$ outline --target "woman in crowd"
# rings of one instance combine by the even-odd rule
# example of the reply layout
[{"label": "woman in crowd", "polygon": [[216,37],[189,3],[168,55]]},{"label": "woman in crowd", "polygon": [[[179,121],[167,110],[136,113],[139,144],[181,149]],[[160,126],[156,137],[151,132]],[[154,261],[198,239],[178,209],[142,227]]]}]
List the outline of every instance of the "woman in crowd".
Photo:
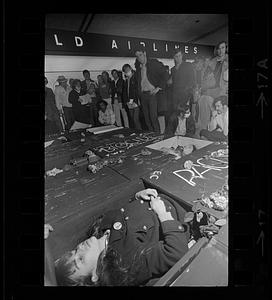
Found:
[{"label": "woman in crowd", "polygon": [[55,262],[56,277],[59,286],[127,286],[144,285],[151,279],[160,277],[170,269],[188,250],[189,227],[185,224],[181,224],[184,218],[185,210],[170,198],[164,195],[158,196],[157,191],[152,189],[147,189],[136,193],[134,200],[130,201],[124,208],[113,210],[106,213],[95,220],[88,233],[88,238],[78,245],[76,249],[65,254]]},{"label": "woman in crowd", "polygon": [[102,99],[107,102],[107,104],[112,108],[111,88],[111,80],[108,73],[109,72],[103,71],[101,77],[101,79],[97,79],[100,81],[98,83],[99,93]]},{"label": "woman in crowd", "polygon": [[114,125],[115,123],[115,115],[111,107],[106,101],[103,100],[98,103],[99,107],[99,115],[98,119],[101,125]]},{"label": "woman in crowd", "polygon": [[126,79],[125,79],[123,91],[123,97],[124,105],[127,105],[129,113],[131,124],[132,122],[132,128],[135,128],[140,130],[142,129],[141,124],[139,118],[139,106],[140,104],[138,90],[138,85],[134,70],[133,70],[129,64],[125,64],[122,68],[122,70],[124,73]]},{"label": "woman in crowd", "polygon": [[177,111],[172,114],[168,123],[167,127],[165,131],[165,135],[174,135],[190,137],[194,137],[195,133],[195,123],[192,115],[191,115],[189,106],[185,104],[179,103],[177,109]]},{"label": "woman in crowd", "polygon": [[87,107],[88,103],[83,104],[83,102],[82,98],[80,98],[81,95],[82,97],[85,93],[81,91],[81,81],[78,79],[74,79],[73,82],[72,87],[73,85],[73,89],[69,94],[68,102],[72,104],[72,107],[75,119],[78,122],[86,124],[92,124],[91,119],[90,110],[88,106]]}]

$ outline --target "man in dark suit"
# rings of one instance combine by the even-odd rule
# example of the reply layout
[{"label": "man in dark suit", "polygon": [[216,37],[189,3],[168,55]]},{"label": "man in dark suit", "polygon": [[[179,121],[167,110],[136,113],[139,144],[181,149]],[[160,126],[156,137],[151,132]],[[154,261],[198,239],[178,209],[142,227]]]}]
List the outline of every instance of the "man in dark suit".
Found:
[{"label": "man in dark suit", "polygon": [[139,101],[138,88],[137,81],[134,70],[133,70],[129,64],[125,64],[122,68],[122,70],[124,73],[126,78],[124,83],[123,92],[123,97],[124,105],[126,105],[128,109],[131,123],[133,123],[133,128],[135,128],[141,130],[141,125],[139,119],[139,105],[140,105]]},{"label": "man in dark suit", "polygon": [[138,88],[141,100],[144,116],[145,122],[149,131],[160,132],[160,128],[158,120],[158,97],[160,92],[165,89],[168,76],[164,65],[156,59],[152,59],[148,58],[145,47],[140,47],[135,50],[136,59],[135,63],[137,82],[138,80]]},{"label": "man in dark suit", "polygon": [[193,67],[191,63],[185,62],[183,60],[183,55],[182,51],[178,48],[179,49],[175,49],[173,59],[174,57],[175,66],[171,68],[171,73],[173,92],[173,102],[174,108],[178,108],[177,107],[179,103],[184,104],[188,104],[191,94],[192,90],[195,85],[195,77]]}]

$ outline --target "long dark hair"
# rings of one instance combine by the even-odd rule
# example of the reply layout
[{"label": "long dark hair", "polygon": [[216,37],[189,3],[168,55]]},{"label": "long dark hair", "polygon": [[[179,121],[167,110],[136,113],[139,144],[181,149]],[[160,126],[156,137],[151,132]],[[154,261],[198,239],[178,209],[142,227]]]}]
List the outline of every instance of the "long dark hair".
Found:
[{"label": "long dark hair", "polygon": [[[105,83],[110,84],[111,82],[111,80],[108,72],[107,71],[103,71],[101,75],[102,75],[102,79],[103,83]],[[107,78],[105,82],[103,75],[104,74],[105,74]]]},{"label": "long dark hair", "polygon": [[[99,256],[97,264],[97,268],[96,272],[98,277],[98,281],[94,282],[91,279],[91,275],[81,278],[76,279],[71,279],[71,275],[73,274],[72,267],[72,263],[67,263],[67,261],[71,256],[70,252],[65,254],[56,262],[56,276],[58,285],[65,286],[132,286],[138,284],[137,277],[142,270],[143,264],[139,263],[145,251],[139,249],[134,256],[134,258],[130,266],[124,266],[122,258],[119,252],[109,246],[106,252],[102,251]],[[80,238],[79,242],[84,240],[91,236],[95,236],[98,239],[103,236],[104,232],[101,228],[101,223],[105,215],[102,215],[95,219],[84,237]]]}]

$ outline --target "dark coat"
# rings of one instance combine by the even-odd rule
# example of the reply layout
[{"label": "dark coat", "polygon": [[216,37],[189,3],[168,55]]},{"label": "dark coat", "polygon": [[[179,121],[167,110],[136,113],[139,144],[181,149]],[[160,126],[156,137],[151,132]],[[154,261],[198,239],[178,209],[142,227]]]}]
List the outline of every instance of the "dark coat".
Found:
[{"label": "dark coat", "polygon": [[52,89],[47,87],[45,87],[45,113],[47,117],[50,121],[54,120],[57,115],[58,117],[58,110],[56,106],[55,97],[55,96]]},{"label": "dark coat", "polygon": [[[178,113],[176,112],[174,112],[171,116],[169,120],[168,124],[165,131],[165,135],[174,135],[178,125]],[[184,136],[191,137],[195,134],[196,127],[195,129],[195,122],[193,118],[192,113],[186,120],[186,135]]]},{"label": "dark coat", "polygon": [[115,94],[117,94],[118,102],[124,103],[123,98],[123,90],[124,80],[121,78],[120,77],[116,83],[116,85],[114,80],[111,81],[111,91],[112,103],[113,105],[114,101]]},{"label": "dark coat", "polygon": [[[159,87],[164,90],[166,86],[166,82],[167,82],[169,75],[165,68],[165,67],[161,62],[156,59],[147,59],[146,67],[147,69],[147,76],[148,80],[155,88]],[[140,64],[136,58],[135,64],[137,81],[138,81],[138,88],[139,94],[141,91],[141,71]]]},{"label": "dark coat", "polygon": [[[149,201],[145,201],[135,200],[127,204],[123,209],[115,210],[108,212],[103,219],[100,228],[104,230],[110,229],[111,231],[109,242],[109,247],[117,251],[121,254],[123,266],[127,267],[131,265],[130,274],[136,274],[137,284],[144,284],[153,277],[160,277],[170,269],[188,250],[188,240],[189,234],[187,225],[182,224],[185,212],[183,208],[170,198],[164,195],[161,196],[168,211],[170,211],[174,220],[165,221],[161,223],[154,211],[149,209]],[[114,229],[117,222],[123,225],[118,229]]]},{"label": "dark coat", "polygon": [[171,74],[173,82],[173,101],[175,106],[179,103],[185,104],[188,100],[189,94],[192,90],[192,89],[195,85],[195,76],[192,64],[187,62],[182,62],[178,69],[178,70],[174,67],[171,68]]},{"label": "dark coat", "polygon": [[[139,104],[139,97],[138,88],[138,84],[135,72],[133,72],[133,74],[129,82],[127,78],[124,82],[123,91],[123,100],[125,104],[129,102],[130,99],[133,99],[133,103],[134,101],[138,106]],[[128,88],[128,81],[129,83],[129,90]],[[128,92],[129,91],[129,94]]]},{"label": "dark coat", "polygon": [[79,101],[79,96],[86,94],[82,91],[79,93],[73,89],[69,94],[68,100],[72,105],[73,112],[74,114],[75,120],[82,123],[89,124],[91,123],[91,116],[90,107],[87,105],[82,105]]}]

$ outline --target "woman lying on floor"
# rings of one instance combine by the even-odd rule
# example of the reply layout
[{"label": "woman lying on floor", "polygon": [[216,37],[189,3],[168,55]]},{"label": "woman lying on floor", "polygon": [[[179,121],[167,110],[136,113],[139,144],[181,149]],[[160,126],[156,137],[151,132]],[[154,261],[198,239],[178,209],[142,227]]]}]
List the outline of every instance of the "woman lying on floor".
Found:
[{"label": "woman lying on floor", "polygon": [[56,277],[59,286],[120,286],[145,285],[150,279],[159,278],[171,268],[188,250],[189,229],[186,224],[181,224],[184,218],[186,211],[179,205],[170,198],[164,195],[158,196],[157,191],[153,189],[147,189],[136,193],[135,198],[127,204],[124,208],[113,210],[96,219],[92,225],[89,232],[89,238],[77,246],[76,249],[65,254],[55,262]]}]

